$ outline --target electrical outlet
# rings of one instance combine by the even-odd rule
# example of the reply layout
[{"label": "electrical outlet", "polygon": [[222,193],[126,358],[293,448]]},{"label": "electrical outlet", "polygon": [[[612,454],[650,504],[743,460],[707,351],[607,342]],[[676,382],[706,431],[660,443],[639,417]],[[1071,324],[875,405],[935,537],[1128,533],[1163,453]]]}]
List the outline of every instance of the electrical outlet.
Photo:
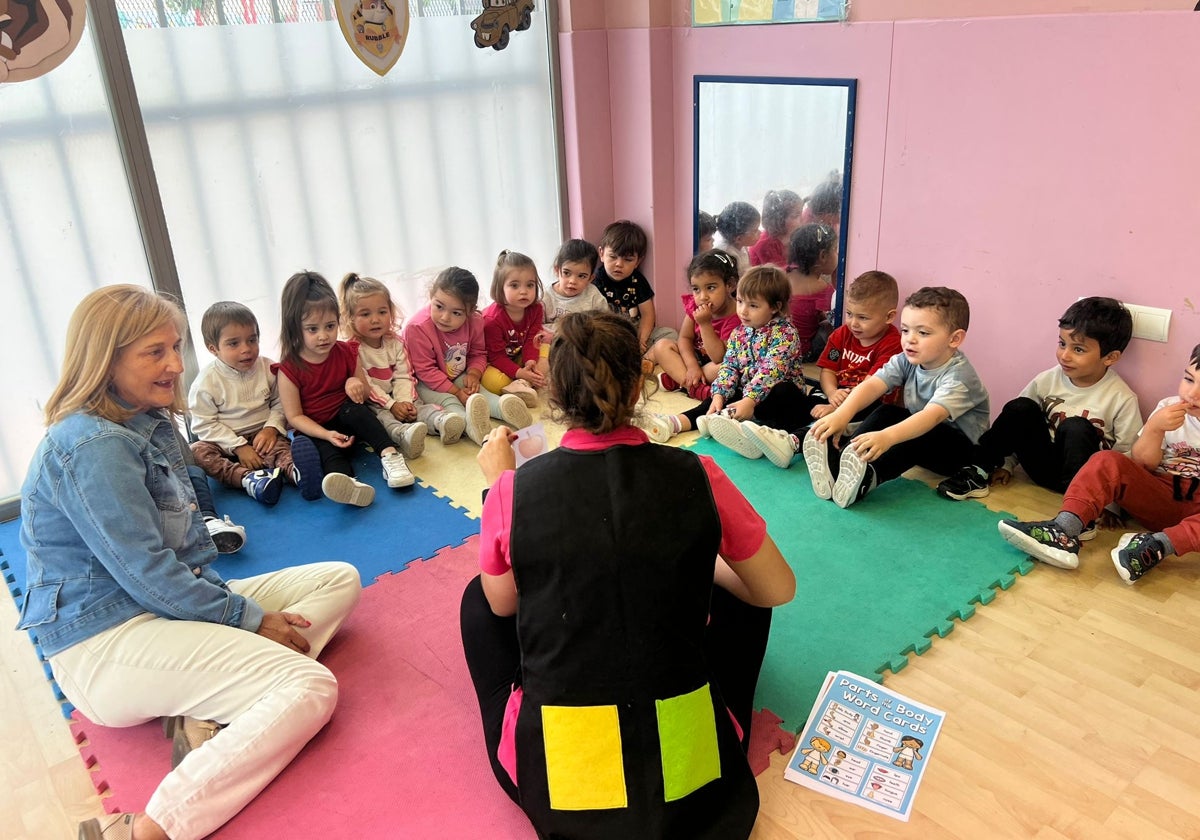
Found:
[{"label": "electrical outlet", "polygon": [[1169,326],[1172,310],[1125,303],[1125,308],[1131,312],[1133,319],[1133,337],[1159,342],[1167,342]]}]

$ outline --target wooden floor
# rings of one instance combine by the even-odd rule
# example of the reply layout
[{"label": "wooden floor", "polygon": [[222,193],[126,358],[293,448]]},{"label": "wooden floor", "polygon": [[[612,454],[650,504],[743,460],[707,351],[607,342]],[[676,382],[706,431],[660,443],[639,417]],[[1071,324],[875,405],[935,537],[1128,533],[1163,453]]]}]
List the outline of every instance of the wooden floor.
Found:
[{"label": "wooden floor", "polygon": [[[759,780],[763,803],[754,839],[827,838],[1119,838],[1200,838],[1200,566],[1195,555],[1171,560],[1133,587],[1118,579],[1108,555],[1119,534],[1104,531],[1083,549],[1080,570],[1070,572],[1039,566],[957,628],[885,681],[892,688],[948,712],[908,824],[815,794],[782,779],[786,757],[778,756]],[[11,599],[0,596],[0,744],[0,840],[52,840],[75,837],[77,821],[104,811],[25,634],[10,630],[17,618]],[[1043,518],[1057,511],[1057,497],[1023,482],[995,490],[986,503],[1024,518]],[[306,840],[302,830],[282,826],[294,839]]]}]

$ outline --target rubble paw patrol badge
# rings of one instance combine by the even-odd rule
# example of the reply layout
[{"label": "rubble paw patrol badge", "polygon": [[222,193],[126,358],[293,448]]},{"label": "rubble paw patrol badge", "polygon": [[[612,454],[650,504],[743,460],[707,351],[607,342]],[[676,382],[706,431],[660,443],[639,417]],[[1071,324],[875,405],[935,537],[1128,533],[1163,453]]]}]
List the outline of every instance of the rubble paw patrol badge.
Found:
[{"label": "rubble paw patrol badge", "polygon": [[406,0],[337,0],[337,13],[340,27],[348,44],[362,62],[380,76],[386,74],[395,64],[403,50],[409,27],[409,12]]}]

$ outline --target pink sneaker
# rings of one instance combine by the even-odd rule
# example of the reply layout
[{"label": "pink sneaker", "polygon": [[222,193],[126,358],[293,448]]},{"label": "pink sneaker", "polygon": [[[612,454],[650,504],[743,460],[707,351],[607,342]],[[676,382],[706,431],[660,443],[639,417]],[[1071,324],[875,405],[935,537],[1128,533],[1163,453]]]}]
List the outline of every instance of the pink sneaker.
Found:
[{"label": "pink sneaker", "polygon": [[661,372],[658,376],[658,380],[660,387],[667,391],[675,391],[680,390],[680,385],[665,372]]},{"label": "pink sneaker", "polygon": [[711,385],[707,383],[699,385],[693,386],[687,390],[688,396],[697,400],[702,401],[711,397]]}]

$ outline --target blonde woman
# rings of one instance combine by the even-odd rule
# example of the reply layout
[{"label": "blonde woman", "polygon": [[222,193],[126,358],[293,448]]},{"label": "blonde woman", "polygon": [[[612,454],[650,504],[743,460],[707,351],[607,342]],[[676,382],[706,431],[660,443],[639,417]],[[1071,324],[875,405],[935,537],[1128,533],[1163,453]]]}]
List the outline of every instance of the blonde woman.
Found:
[{"label": "blonde woman", "polygon": [[173,423],[184,404],[180,349],[186,322],[178,306],[146,289],[121,284],[95,290],[80,303],[71,318],[61,379],[46,405],[47,432],[34,457],[22,491],[22,544],[28,555],[28,583],[18,627],[35,632],[64,694],[89,720],[104,726],[132,726],[162,716],[173,737],[173,770],[163,779],[142,813],[109,815],[80,824],[83,840],[185,840],[209,835],[251,801],[329,720],[338,695],[334,675],[314,660],[359,600],[360,584],[356,569],[345,563],[319,563],[226,583],[210,566],[218,553],[201,517]]}]

